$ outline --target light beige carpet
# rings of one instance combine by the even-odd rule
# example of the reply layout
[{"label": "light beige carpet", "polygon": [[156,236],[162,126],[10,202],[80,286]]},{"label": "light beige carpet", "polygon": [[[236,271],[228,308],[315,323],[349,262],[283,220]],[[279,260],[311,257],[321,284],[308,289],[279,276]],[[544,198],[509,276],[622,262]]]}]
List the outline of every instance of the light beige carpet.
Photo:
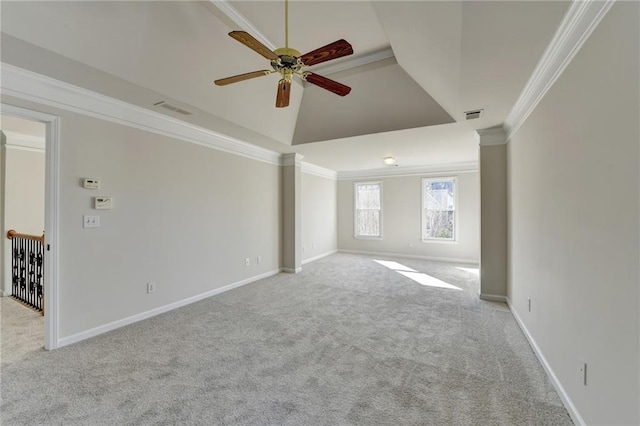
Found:
[{"label": "light beige carpet", "polygon": [[34,354],[44,351],[44,328],[43,317],[40,313],[21,304],[10,297],[0,297],[0,365],[4,367],[12,363],[25,359]]},{"label": "light beige carpet", "polygon": [[2,368],[2,424],[127,425],[553,425],[571,424],[570,418],[506,305],[478,300],[478,279],[471,266],[401,259],[382,259],[396,262],[383,265],[366,256],[337,254],[305,266],[301,274],[280,274],[57,351],[37,353]]}]

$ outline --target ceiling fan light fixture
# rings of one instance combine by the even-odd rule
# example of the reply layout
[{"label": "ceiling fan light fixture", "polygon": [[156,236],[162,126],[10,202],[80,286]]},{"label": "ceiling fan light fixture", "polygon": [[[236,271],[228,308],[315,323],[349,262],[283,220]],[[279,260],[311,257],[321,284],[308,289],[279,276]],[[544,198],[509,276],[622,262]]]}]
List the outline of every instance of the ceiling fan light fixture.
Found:
[{"label": "ceiling fan light fixture", "polygon": [[396,163],[396,159],[395,158],[391,156],[388,156],[384,158],[383,159],[384,164],[389,165],[393,165]]}]

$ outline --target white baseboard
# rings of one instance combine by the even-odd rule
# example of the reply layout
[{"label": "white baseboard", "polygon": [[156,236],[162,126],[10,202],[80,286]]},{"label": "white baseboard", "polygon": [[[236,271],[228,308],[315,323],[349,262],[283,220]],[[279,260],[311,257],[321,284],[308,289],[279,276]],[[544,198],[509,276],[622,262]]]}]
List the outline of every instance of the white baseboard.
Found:
[{"label": "white baseboard", "polygon": [[530,333],[514,308],[509,298],[507,296],[506,301],[509,308],[516,321],[526,337],[535,354],[560,397],[561,400],[573,421],[575,425],[585,426],[586,423],[581,416],[556,375],[547,361],[532,335]]},{"label": "white baseboard", "polygon": [[281,272],[289,273],[293,273],[296,274],[302,271],[302,267],[295,268],[283,268],[285,267],[281,268]]},{"label": "white baseboard", "polygon": [[381,256],[401,258],[415,259],[432,261],[436,261],[456,263],[472,264],[477,265],[479,260],[468,259],[439,257],[425,256],[414,255],[399,253],[376,252],[368,251],[354,250],[338,249],[338,252],[344,253],[359,254],[373,256]]},{"label": "white baseboard", "polygon": [[11,296],[11,292],[7,292],[3,290],[0,290],[0,297],[6,297]]},{"label": "white baseboard", "polygon": [[58,339],[57,349],[119,328],[178,308],[233,289],[250,283],[265,278],[278,274],[281,270],[277,269],[230,284],[216,289],[156,308],[125,318],[84,331],[70,336]]},{"label": "white baseboard", "polygon": [[313,257],[302,261],[301,264],[304,265],[334,254],[338,252],[337,248],[336,250],[329,251],[319,255]]},{"label": "white baseboard", "polygon": [[482,300],[489,301],[503,302],[505,303],[507,302],[507,298],[506,296],[490,294],[485,294],[481,293],[478,297]]}]

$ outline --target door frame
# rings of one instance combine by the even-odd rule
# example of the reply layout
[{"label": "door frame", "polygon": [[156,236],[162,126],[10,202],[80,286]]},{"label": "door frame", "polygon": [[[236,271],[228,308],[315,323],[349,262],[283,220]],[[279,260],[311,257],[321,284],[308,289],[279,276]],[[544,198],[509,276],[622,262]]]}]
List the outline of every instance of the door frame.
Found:
[{"label": "door frame", "polygon": [[[44,284],[45,305],[44,320],[44,344],[45,350],[52,350],[58,348],[58,318],[59,246],[59,177],[60,155],[59,151],[60,133],[60,117],[53,115],[0,102],[0,115],[12,116],[44,123],[46,127],[45,136],[45,221]],[[7,235],[2,235],[3,240]],[[3,222],[0,228],[4,228]]]}]

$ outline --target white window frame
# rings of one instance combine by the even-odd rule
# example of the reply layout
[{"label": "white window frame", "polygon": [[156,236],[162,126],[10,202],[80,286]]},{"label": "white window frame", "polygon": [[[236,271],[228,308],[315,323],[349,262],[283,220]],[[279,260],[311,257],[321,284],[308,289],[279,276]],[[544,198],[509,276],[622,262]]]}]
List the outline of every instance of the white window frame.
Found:
[{"label": "white window frame", "polygon": [[[353,220],[354,231],[353,229],[355,239],[369,240],[383,240],[383,186],[382,181],[363,181],[361,182],[354,182],[353,191],[353,201],[354,199],[353,209],[354,221]],[[357,199],[358,190],[357,192],[358,185],[371,185],[375,184],[379,185],[380,191],[380,203],[379,226],[379,236],[371,236],[359,235],[357,234],[358,230],[357,222],[358,218]]]},{"label": "white window frame", "polygon": [[[458,242],[458,191],[459,193],[458,184],[458,180],[456,176],[443,176],[439,177],[427,177],[421,179],[421,209],[420,213],[421,219],[421,241],[424,243],[437,243],[454,244]],[[425,186],[427,182],[434,182],[434,181],[438,182],[445,181],[452,181],[454,186],[454,221],[453,238],[443,238],[425,237]]]}]

